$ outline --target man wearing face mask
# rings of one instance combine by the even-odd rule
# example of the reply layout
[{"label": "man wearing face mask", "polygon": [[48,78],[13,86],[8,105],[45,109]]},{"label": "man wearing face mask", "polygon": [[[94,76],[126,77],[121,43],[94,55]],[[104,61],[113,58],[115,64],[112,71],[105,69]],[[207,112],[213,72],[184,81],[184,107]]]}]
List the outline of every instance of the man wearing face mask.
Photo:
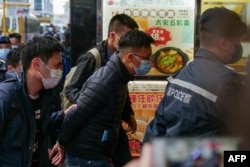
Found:
[{"label": "man wearing face mask", "polygon": [[[125,14],[117,14],[112,17],[109,23],[108,30],[107,39],[103,41],[98,45],[94,47],[99,51],[101,58],[101,66],[104,66],[110,59],[115,51],[117,51],[118,43],[122,35],[126,32],[130,30],[137,29],[139,28],[137,23],[129,16]],[[77,67],[73,75],[69,85],[65,89],[65,94],[68,100],[72,102],[72,103],[76,103],[76,101],[80,93],[82,86],[86,81],[94,72],[95,68],[96,60],[91,52],[87,52],[87,53],[81,56],[77,65]],[[132,157],[129,148],[129,143],[127,135],[121,126],[120,133],[119,143],[117,146],[116,152],[112,158],[113,163],[117,167],[122,167],[126,163],[132,159]],[[134,117],[134,113],[131,104],[129,96],[127,96],[126,105],[125,103],[124,110],[122,120],[128,124],[129,129],[131,133],[136,133],[137,125]],[[140,64],[136,64],[136,68],[140,66]],[[141,57],[137,57],[138,59]]]},{"label": "man wearing face mask", "polygon": [[60,41],[60,37],[57,33],[56,28],[53,24],[49,24],[51,25],[48,27],[46,34],[45,32],[45,36],[49,36],[53,37],[59,41]]},{"label": "man wearing face mask", "polygon": [[92,167],[90,166],[103,167],[112,167],[112,163],[109,161],[113,154],[119,141],[119,136],[124,105],[125,105],[127,96],[127,83],[133,79],[133,76],[139,73],[144,74],[150,70],[150,57],[152,53],[151,45],[155,40],[149,35],[142,31],[136,30],[130,30],[121,37],[119,43],[119,52],[115,52],[105,66],[96,71],[83,85],[78,99],[76,103],[76,108],[72,109],[69,113],[65,115],[58,141],[51,153],[52,163],[56,165],[64,162],[64,150],[66,153],[66,162],[67,166]]},{"label": "man wearing face mask", "polygon": [[11,47],[11,44],[9,38],[5,36],[1,36],[3,37],[0,37],[0,59],[5,60],[7,55],[10,51]]},{"label": "man wearing face mask", "polygon": [[54,89],[62,77],[62,58],[60,53],[63,49],[58,41],[51,37],[36,37],[32,40],[27,42],[22,48],[20,52],[22,67],[18,74],[13,70],[6,71],[6,79],[0,83],[0,166],[11,167],[26,167],[30,166],[35,167],[49,167],[50,165],[48,154],[50,140],[49,135],[50,130],[53,130],[49,126],[52,112],[59,111],[60,109],[60,104],[59,93]]},{"label": "man wearing face mask", "polygon": [[14,49],[15,48],[19,48],[21,45],[21,35],[18,33],[11,33],[13,34],[9,34],[9,36],[8,36],[10,40],[11,44],[11,48]]},{"label": "man wearing face mask", "polygon": [[5,36],[1,36],[0,39],[0,81],[3,81],[5,78],[6,67],[5,63],[6,59],[7,56],[10,51],[11,45],[9,38]]},{"label": "man wearing face mask", "polygon": [[242,55],[242,49],[240,41],[241,37],[246,33],[247,29],[246,25],[235,12],[222,7],[207,9],[201,16],[199,20],[199,29],[200,47],[195,54],[193,61],[188,64],[179,72],[168,78],[168,84],[165,90],[165,94],[156,111],[154,119],[147,126],[144,138],[144,142],[150,141],[155,137],[161,136],[178,137],[182,136],[203,137],[207,137],[225,135],[229,135],[230,131],[230,128],[227,123],[227,117],[230,113],[222,108],[225,105],[229,105],[228,101],[222,96],[223,92],[232,93],[237,90],[241,89],[244,83],[244,77],[226,65],[229,64],[234,63],[240,59]]}]

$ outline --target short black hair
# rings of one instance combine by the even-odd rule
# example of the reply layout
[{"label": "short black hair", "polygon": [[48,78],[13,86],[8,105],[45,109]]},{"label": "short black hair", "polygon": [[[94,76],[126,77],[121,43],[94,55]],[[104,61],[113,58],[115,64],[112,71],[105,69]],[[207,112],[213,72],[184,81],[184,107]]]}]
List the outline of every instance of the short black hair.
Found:
[{"label": "short black hair", "polygon": [[200,28],[200,32],[205,31],[207,31],[211,33],[225,37],[231,38],[240,37],[245,33],[247,32],[247,28],[246,24],[242,21],[239,15],[235,12],[224,7],[213,7],[215,8],[210,8],[204,11],[201,16],[199,20]]},{"label": "short black hair", "polygon": [[139,49],[143,47],[147,48],[151,46],[154,42],[154,39],[148,34],[140,30],[131,30],[127,32],[120,38],[119,43],[119,50],[127,49],[128,48],[132,48]]},{"label": "short black hair", "polygon": [[24,69],[28,69],[30,66],[31,62],[33,58],[38,57],[46,63],[48,62],[49,58],[51,58],[54,52],[61,52],[63,51],[63,47],[62,46],[57,39],[54,38],[49,36],[38,36],[40,37],[35,37],[31,40],[30,40],[22,46],[20,54],[21,59],[22,63]]},{"label": "short black hair", "polygon": [[19,33],[11,33],[11,35],[10,33],[8,37],[11,38],[16,38],[20,40],[21,40],[21,36],[22,37]]},{"label": "short black hair", "polygon": [[113,31],[117,32],[118,34],[121,31],[123,26],[127,26],[129,28],[133,30],[134,29],[138,29],[139,27],[135,20],[129,16],[125,14],[117,14],[113,16],[110,21],[108,29],[108,33],[112,32]]},{"label": "short black hair", "polygon": [[0,44],[10,44],[10,42],[9,37],[5,36],[1,36],[0,39]]},{"label": "short black hair", "polygon": [[15,69],[19,64],[20,58],[20,48],[13,48],[15,49],[11,49],[6,58],[5,64],[6,62],[6,68],[8,65],[12,65]]}]

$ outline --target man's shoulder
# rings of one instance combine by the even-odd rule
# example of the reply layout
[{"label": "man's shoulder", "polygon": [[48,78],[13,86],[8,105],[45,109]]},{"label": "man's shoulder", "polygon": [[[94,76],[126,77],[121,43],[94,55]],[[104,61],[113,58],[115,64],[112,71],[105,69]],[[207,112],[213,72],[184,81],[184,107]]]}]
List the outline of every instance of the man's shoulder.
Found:
[{"label": "man's shoulder", "polygon": [[5,98],[10,97],[8,98],[13,99],[15,95],[16,97],[20,96],[18,94],[19,91],[16,90],[18,90],[18,86],[17,86],[15,81],[13,80],[11,81],[5,82],[7,81],[0,82],[0,86],[1,98],[2,98],[6,100]]},{"label": "man's shoulder", "polygon": [[237,72],[233,71],[232,70],[229,74],[229,77],[227,78],[226,79],[231,82],[234,83],[238,83],[236,84],[243,85],[244,84],[246,80],[246,76],[243,75]]},{"label": "man's shoulder", "polygon": [[0,90],[5,91],[13,90],[14,91],[19,88],[21,89],[22,88],[21,83],[20,83],[16,80],[12,79],[14,80],[7,80],[0,82]]},{"label": "man's shoulder", "polygon": [[85,61],[89,59],[94,59],[93,53],[94,54],[92,51],[91,53],[90,50],[94,50],[95,48],[96,52],[100,52],[100,50],[98,48],[94,47],[90,49],[85,52],[84,52],[79,56],[78,63],[84,61]]},{"label": "man's shoulder", "polygon": [[93,55],[93,52],[90,52],[91,50],[96,49],[99,53],[101,57],[106,57],[107,51],[107,47],[108,43],[107,40],[105,40],[101,42],[96,45],[88,50],[87,53]]},{"label": "man's shoulder", "polygon": [[114,84],[118,82],[119,80],[120,82],[120,75],[113,69],[116,67],[111,67],[110,65],[106,66],[108,65],[104,66],[99,69],[94,73],[95,75],[94,77],[94,75],[92,76],[96,79],[94,80],[100,80],[100,82],[104,83],[108,84],[106,83],[112,84],[110,83],[114,82]]}]

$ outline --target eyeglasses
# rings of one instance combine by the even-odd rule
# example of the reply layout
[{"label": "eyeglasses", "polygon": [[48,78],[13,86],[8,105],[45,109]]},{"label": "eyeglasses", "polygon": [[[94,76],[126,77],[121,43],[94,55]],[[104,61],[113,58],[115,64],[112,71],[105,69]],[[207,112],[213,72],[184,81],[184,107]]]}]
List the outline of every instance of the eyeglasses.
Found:
[{"label": "eyeglasses", "polygon": [[150,61],[150,57],[147,57],[147,58],[134,53],[132,53],[133,55],[141,58],[144,60]]}]

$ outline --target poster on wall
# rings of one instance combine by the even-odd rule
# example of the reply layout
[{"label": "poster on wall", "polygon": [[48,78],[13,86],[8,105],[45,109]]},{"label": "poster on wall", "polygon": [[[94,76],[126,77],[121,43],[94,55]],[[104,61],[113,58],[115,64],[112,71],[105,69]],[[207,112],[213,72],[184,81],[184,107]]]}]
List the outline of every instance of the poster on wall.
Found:
[{"label": "poster on wall", "polygon": [[[173,74],[185,66],[186,63],[193,58],[194,48],[195,20],[195,0],[103,0],[103,23],[108,23],[112,17],[116,14],[120,13],[124,13],[132,17],[138,24],[140,29],[151,35],[155,39],[155,43],[152,47],[153,51],[153,54],[151,58],[152,67],[149,73],[145,74],[153,76],[169,75]],[[108,32],[108,26],[105,25],[103,28],[103,36],[106,37]]]},{"label": "poster on wall", "polygon": [[[165,81],[132,81],[134,82],[129,82],[128,86],[130,99],[131,99],[132,107],[135,114],[135,118],[137,123],[137,129],[136,133],[131,133],[128,131],[127,135],[128,135],[130,147],[131,152],[133,156],[136,156],[140,154],[141,150],[141,145],[144,135],[146,127],[150,121],[154,118],[155,112],[158,106],[164,95],[164,91],[167,84],[167,82]],[[126,123],[122,123],[125,130],[128,129],[128,125]]]}]

